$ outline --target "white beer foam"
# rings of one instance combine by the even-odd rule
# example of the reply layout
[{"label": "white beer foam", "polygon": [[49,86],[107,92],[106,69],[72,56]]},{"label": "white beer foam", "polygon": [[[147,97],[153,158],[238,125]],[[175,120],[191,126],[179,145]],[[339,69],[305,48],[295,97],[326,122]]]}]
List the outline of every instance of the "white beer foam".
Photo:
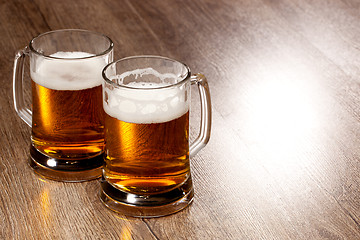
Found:
[{"label": "white beer foam", "polygon": [[[160,73],[152,68],[146,68],[142,69],[137,69],[130,71],[125,72],[119,75],[114,76],[113,79],[117,79],[118,83],[123,83],[124,78],[133,75],[135,75],[135,80],[139,77],[143,77],[145,75],[153,75],[163,81],[163,83],[157,83],[156,87],[169,85],[164,82],[165,79],[168,79],[179,80],[177,76],[175,74],[169,73]],[[141,88],[154,88],[154,87],[151,82],[147,84],[146,84]],[[132,87],[132,84],[135,84],[137,86],[137,82],[132,82],[127,85],[128,86]]]},{"label": "white beer foam", "polygon": [[105,59],[101,57],[82,59],[81,58],[93,56],[95,55],[84,52],[58,52],[51,55],[53,57],[62,58],[64,59],[37,58],[34,67],[31,67],[31,72],[30,70],[32,80],[38,84],[47,88],[58,90],[80,90],[90,88],[101,85],[102,81],[102,70],[105,66],[107,64]]},{"label": "white beer foam", "polygon": [[[125,86],[142,89],[120,88],[116,88],[112,90],[105,87],[104,90],[104,109],[107,114],[122,121],[134,123],[158,123],[170,121],[179,117],[186,113],[189,109],[188,105],[187,87],[186,85],[166,88],[157,88],[169,85],[169,84],[164,83],[133,82]],[[144,70],[149,74],[149,69],[138,69],[135,71],[131,71],[131,74],[136,73],[144,74]],[[125,75],[119,75],[112,77],[118,79],[120,83]],[[161,78],[169,78],[169,75],[162,74]],[[172,78],[176,77],[175,75],[171,75]]]}]

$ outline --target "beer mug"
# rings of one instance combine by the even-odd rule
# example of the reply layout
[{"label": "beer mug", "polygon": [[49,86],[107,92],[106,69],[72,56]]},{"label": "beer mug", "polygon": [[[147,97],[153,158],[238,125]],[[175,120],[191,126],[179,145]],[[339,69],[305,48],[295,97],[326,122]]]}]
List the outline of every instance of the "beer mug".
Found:
[{"label": "beer mug", "polygon": [[[105,112],[105,146],[103,175],[101,182],[100,198],[108,208],[126,215],[142,217],[153,217],[167,215],[179,211],[189,205],[193,198],[193,186],[191,177],[189,157],[193,156],[209,142],[211,126],[211,106],[209,89],[206,78],[202,74],[191,75],[190,70],[186,65],[168,58],[155,56],[135,56],[122,59],[107,65],[103,71],[103,105]],[[199,135],[189,147],[189,118],[190,88],[191,84],[197,84],[201,101],[201,125]]]},{"label": "beer mug", "polygon": [[[84,30],[66,29],[44,33],[33,39],[27,47],[17,52],[14,63],[13,84],[14,107],[21,119],[32,128],[30,154],[30,164],[38,174],[44,177],[61,181],[84,181],[100,177],[103,161],[104,131],[102,100],[102,69],[113,60],[113,43],[110,38],[99,33]],[[32,107],[31,111],[25,104],[23,90],[23,76],[25,56],[29,56],[32,97]]]}]

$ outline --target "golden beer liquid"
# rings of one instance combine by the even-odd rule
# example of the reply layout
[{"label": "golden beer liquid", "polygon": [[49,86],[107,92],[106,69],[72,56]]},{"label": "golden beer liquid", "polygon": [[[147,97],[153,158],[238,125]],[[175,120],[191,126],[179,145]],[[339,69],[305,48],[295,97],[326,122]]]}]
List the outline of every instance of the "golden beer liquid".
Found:
[{"label": "golden beer liquid", "polygon": [[188,133],[189,127],[189,113],[188,111],[180,117],[170,121],[159,123],[150,123],[142,124],[125,122],[112,117],[105,113],[105,123],[106,127],[105,138],[106,143],[105,150],[105,160],[104,175],[107,181],[120,190],[136,194],[156,194],[169,191],[184,183],[188,178],[190,173]]},{"label": "golden beer liquid", "polygon": [[102,105],[102,89],[101,85],[95,87],[79,90],[55,90],[44,87],[32,81],[32,106],[33,110],[32,143],[37,150],[51,157],[62,159],[84,159],[96,156],[102,153],[104,144],[104,128],[103,123],[104,111]]}]

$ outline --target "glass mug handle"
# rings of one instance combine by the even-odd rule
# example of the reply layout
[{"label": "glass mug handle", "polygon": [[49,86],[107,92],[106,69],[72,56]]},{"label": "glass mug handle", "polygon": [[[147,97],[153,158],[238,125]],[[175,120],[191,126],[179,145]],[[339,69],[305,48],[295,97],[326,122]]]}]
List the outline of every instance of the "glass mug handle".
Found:
[{"label": "glass mug handle", "polygon": [[23,49],[18,51],[15,56],[13,74],[13,94],[14,106],[15,110],[19,116],[27,125],[31,127],[32,125],[32,111],[28,108],[25,105],[24,97],[23,93],[24,71],[24,63],[26,55],[30,55],[27,47]]},{"label": "glass mug handle", "polygon": [[201,113],[200,132],[198,136],[194,141],[194,142],[190,144],[189,150],[190,158],[195,156],[208,142],[210,138],[211,128],[211,121],[212,117],[211,106],[210,92],[208,84],[206,77],[202,74],[198,73],[191,76],[191,84],[196,84],[198,88],[201,104]]}]

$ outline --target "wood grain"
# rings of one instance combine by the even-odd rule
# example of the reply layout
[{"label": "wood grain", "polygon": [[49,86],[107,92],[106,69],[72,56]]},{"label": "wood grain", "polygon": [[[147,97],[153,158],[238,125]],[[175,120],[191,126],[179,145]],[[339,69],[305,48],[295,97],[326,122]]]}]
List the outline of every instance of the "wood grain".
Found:
[{"label": "wood grain", "polygon": [[[360,43],[360,4],[354,0],[335,1],[245,0],[152,1],[128,0],[111,1],[99,0],[60,1],[38,0],[0,0],[0,137],[0,239],[360,239]],[[101,32],[111,37],[115,44],[115,59],[131,55],[150,54],[172,57],[189,65],[193,72],[202,72],[208,77],[213,105],[213,126],[211,141],[191,162],[195,193],[193,205],[183,211],[167,217],[148,219],[129,218],[112,212],[102,205],[98,197],[99,185],[97,181],[82,183],[63,183],[39,179],[27,165],[30,136],[30,130],[17,116],[13,109],[11,83],[14,52],[25,46],[34,37],[43,32],[64,28],[81,28]],[[192,94],[191,137],[197,136],[200,109],[196,91]]]}]

